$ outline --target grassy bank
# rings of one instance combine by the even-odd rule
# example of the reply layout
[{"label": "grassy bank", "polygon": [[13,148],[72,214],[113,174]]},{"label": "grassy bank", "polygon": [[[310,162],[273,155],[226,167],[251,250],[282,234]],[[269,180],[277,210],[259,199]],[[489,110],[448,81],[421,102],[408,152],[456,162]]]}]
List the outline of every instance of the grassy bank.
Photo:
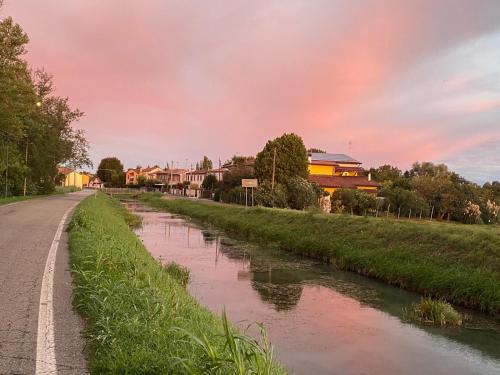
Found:
[{"label": "grassy bank", "polygon": [[90,196],[79,205],[69,226],[71,259],[74,285],[74,306],[86,321],[85,335],[87,342],[89,368],[92,373],[146,374],[187,373],[219,374],[284,373],[272,363],[271,352],[264,350],[253,341],[235,332],[222,320],[216,317],[189,295],[184,287],[188,274],[177,266],[171,264],[164,267],[154,260],[129,228],[129,224],[136,225],[138,220],[126,215],[120,203],[99,193],[96,198]]},{"label": "grassy bank", "polygon": [[55,191],[51,194],[32,195],[22,196],[11,196],[6,198],[2,197],[0,197],[0,206],[3,205],[31,199],[36,198],[45,197],[54,194],[64,194],[78,191],[82,190],[74,187],[56,187]]},{"label": "grassy bank", "polygon": [[0,198],[0,206],[3,205],[12,203],[16,202],[30,199],[35,197],[37,196],[12,196],[14,197]]},{"label": "grassy bank", "polygon": [[423,223],[342,215],[330,215],[288,210],[238,207],[211,202],[182,199],[163,199],[153,194],[143,194],[142,200],[160,209],[189,216],[251,241],[264,244],[275,244],[284,250],[334,263],[342,268],[377,278],[406,289],[413,290],[458,304],[487,312],[494,315],[500,315],[500,230],[494,227]]}]

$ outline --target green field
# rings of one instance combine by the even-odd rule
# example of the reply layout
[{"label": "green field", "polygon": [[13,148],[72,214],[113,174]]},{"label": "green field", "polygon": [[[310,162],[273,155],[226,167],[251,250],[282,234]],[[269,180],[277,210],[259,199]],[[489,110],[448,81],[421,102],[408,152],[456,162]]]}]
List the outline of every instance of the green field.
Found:
[{"label": "green field", "polygon": [[160,209],[188,216],[214,226],[243,239],[267,245],[275,245],[282,249],[335,264],[341,268],[376,278],[405,289],[417,291],[425,295],[444,299],[453,303],[483,311],[499,316],[500,312],[500,231],[498,227],[424,222],[318,213],[257,207],[252,208],[185,199],[164,199],[154,194],[142,194],[140,200]]},{"label": "green field", "polygon": [[284,374],[283,370],[273,361],[271,349],[265,347],[265,340],[261,345],[233,330],[226,321],[215,316],[190,296],[184,287],[188,278],[186,270],[172,264],[163,266],[151,257],[140,241],[130,229],[129,224],[138,226],[139,220],[126,212],[119,202],[99,193],[96,198],[90,196],[79,205],[69,226],[71,261],[74,285],[74,306],[86,321],[85,337],[87,341],[88,362],[91,373],[136,374]]}]

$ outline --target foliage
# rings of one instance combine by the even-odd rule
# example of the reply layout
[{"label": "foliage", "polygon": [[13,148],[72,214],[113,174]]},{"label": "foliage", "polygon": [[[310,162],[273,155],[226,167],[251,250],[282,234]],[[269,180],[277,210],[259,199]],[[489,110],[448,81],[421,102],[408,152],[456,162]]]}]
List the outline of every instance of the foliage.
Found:
[{"label": "foliage", "polygon": [[273,140],[268,141],[262,151],[258,153],[255,162],[255,170],[256,176],[261,183],[265,181],[272,182],[274,156],[276,155],[275,168],[275,182],[286,185],[289,179],[297,176],[307,180],[308,174],[308,155],[305,147],[302,138],[292,133],[290,134],[285,134]]},{"label": "foliage", "polygon": [[327,153],[324,150],[316,148],[310,148],[306,151],[309,153]]},{"label": "foliage", "polygon": [[413,322],[443,326],[447,325],[456,326],[461,326],[464,319],[462,315],[453,308],[450,304],[445,301],[438,300],[434,300],[430,298],[422,298],[419,304],[414,304],[408,309],[403,312],[406,320]]},{"label": "foliage", "polygon": [[107,187],[120,187],[124,186],[125,181],[124,174],[124,169],[123,165],[119,159],[115,157],[107,157],[102,159],[98,167],[97,171],[97,175],[105,185]]},{"label": "foliage", "polygon": [[465,206],[464,213],[467,218],[467,221],[471,223],[476,223],[480,220],[481,212],[479,205],[475,204],[470,201],[467,201],[466,208]]},{"label": "foliage", "polygon": [[313,206],[317,206],[319,198],[316,191],[308,180],[298,176],[288,178],[286,185],[287,195],[286,193],[288,206],[293,209],[302,210],[308,207]]},{"label": "foliage", "polygon": [[28,193],[33,194],[48,193],[53,191],[58,165],[65,165],[74,168],[92,165],[88,156],[88,144],[81,130],[72,128],[72,124],[82,117],[83,113],[70,107],[67,98],[60,98],[53,94],[52,77],[42,70],[32,70],[23,58],[29,38],[20,26],[9,17],[5,17],[0,23],[0,136],[2,140],[0,147],[0,185],[5,186],[6,170],[8,192],[13,195],[20,194],[23,190],[24,180],[26,176]]},{"label": "foliage", "polygon": [[275,184],[274,191],[271,187],[271,185],[269,182],[265,182],[260,184],[256,191],[255,196],[255,200],[257,204],[265,207],[271,207],[284,208],[288,206],[286,189],[283,185],[279,184]]},{"label": "foliage", "polygon": [[185,215],[205,222],[247,240],[268,245],[275,244],[284,250],[334,263],[340,268],[350,270],[386,281],[391,284],[417,291],[458,304],[500,315],[500,230],[491,226],[468,226],[451,223],[400,221],[369,217],[330,214],[326,215],[290,210],[273,209],[258,207],[247,209],[237,206],[221,205],[214,202],[190,201],[179,199],[164,200],[144,193],[140,199],[158,208]]},{"label": "foliage", "polygon": [[225,350],[221,350],[211,343],[206,335],[198,336],[187,331],[181,329],[180,332],[185,334],[185,338],[192,339],[203,351],[202,366],[188,359],[180,359],[190,374],[220,374],[225,373],[241,375],[252,374],[270,374],[275,373],[276,369],[273,349],[268,342],[267,333],[262,324],[257,324],[260,330],[261,341],[254,340],[233,330],[230,325],[224,309],[222,316],[222,321],[224,333],[223,337]]},{"label": "foliage", "polygon": [[[69,238],[74,286],[73,303],[78,312],[85,318],[86,324],[84,335],[87,341],[88,362],[90,373],[163,374],[180,374],[189,372],[186,366],[201,374],[207,363],[207,354],[197,338],[202,338],[204,343],[210,346],[222,362],[222,366],[211,373],[217,374],[233,374],[232,362],[235,358],[234,347],[229,347],[233,342],[227,339],[229,330],[234,340],[239,340],[240,334],[234,331],[227,322],[216,317],[189,295],[184,286],[186,282],[186,271],[171,265],[163,266],[150,256],[139,239],[132,233],[123,217],[123,209],[118,202],[98,193],[96,198],[88,198],[79,205],[71,222]],[[248,338],[238,343],[241,347],[241,353],[253,352],[263,358],[250,358],[243,355],[238,363],[250,373],[259,373],[259,364],[267,361],[272,350],[266,346],[257,351]],[[269,374],[282,374],[282,370],[273,361]]]},{"label": "foliage", "polygon": [[366,214],[368,210],[376,209],[377,202],[376,198],[371,194],[365,192],[361,190],[351,189],[337,189],[332,196],[332,210],[335,212],[343,212],[345,208],[351,213],[361,215]]},{"label": "foliage", "polygon": [[390,210],[397,212],[403,216],[407,216],[411,213],[416,214],[422,212],[423,215],[427,215],[429,208],[426,201],[424,199],[419,193],[398,187],[384,186],[381,190],[381,194],[385,199],[385,209]]},{"label": "foliage", "polygon": [[202,188],[206,190],[212,190],[216,187],[218,186],[218,181],[215,175],[211,174],[208,174],[204,179],[201,185]]},{"label": "foliage", "polygon": [[206,170],[210,170],[213,169],[213,164],[211,160],[206,156],[204,156],[202,161],[200,162],[198,166],[199,166],[198,169]]}]

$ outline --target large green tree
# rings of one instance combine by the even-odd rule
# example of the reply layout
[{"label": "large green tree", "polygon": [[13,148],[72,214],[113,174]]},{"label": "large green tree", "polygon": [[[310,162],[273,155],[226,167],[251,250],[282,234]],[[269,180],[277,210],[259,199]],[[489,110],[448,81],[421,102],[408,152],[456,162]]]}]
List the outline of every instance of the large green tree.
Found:
[{"label": "large green tree", "polygon": [[206,156],[204,156],[203,159],[199,165],[200,169],[207,170],[209,170],[213,169],[213,164],[211,160]]},{"label": "large green tree", "polygon": [[54,187],[58,165],[65,165],[75,168],[91,165],[88,155],[88,144],[81,130],[75,130],[72,126],[84,113],[70,107],[67,98],[61,98],[53,95],[52,77],[42,70],[32,70],[23,58],[29,38],[20,26],[9,17],[0,20],[0,133],[2,141],[0,145],[0,185],[4,188],[6,181],[8,194],[22,194],[24,182],[27,183],[28,193],[50,192]]},{"label": "large green tree", "polygon": [[273,171],[273,163],[275,166],[275,183],[286,184],[291,178],[298,177],[305,179],[308,177],[308,154],[301,137],[293,133],[289,134],[285,134],[273,140],[268,141],[263,150],[257,154],[255,165],[255,173],[260,182],[268,181],[272,181]]},{"label": "large green tree", "polygon": [[120,187],[124,183],[123,178],[124,173],[124,169],[123,165],[119,159],[115,157],[107,157],[102,159],[98,167],[97,172],[98,177],[104,182],[105,186],[114,187]]}]

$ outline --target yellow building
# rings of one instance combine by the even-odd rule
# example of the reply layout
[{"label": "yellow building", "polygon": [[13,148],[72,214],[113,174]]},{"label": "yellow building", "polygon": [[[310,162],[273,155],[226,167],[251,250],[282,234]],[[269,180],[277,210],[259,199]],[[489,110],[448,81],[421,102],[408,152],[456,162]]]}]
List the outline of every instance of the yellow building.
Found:
[{"label": "yellow building", "polygon": [[61,180],[61,186],[66,187],[75,187],[81,189],[83,188],[83,181],[82,174],[79,173],[69,168],[63,167],[59,167],[58,170],[58,174],[60,175],[64,175],[64,179]]},{"label": "yellow building", "polygon": [[337,189],[342,188],[359,189],[370,193],[377,194],[380,185],[374,181],[371,180],[371,176],[366,176],[360,175],[362,170],[360,162],[347,155],[343,154],[315,153],[310,153],[308,168],[310,181],[314,182],[331,195]]},{"label": "yellow building", "polygon": [[87,173],[89,172],[83,172],[85,173],[81,173],[82,177],[82,183],[83,187],[88,187],[90,182],[90,178],[91,176]]}]

